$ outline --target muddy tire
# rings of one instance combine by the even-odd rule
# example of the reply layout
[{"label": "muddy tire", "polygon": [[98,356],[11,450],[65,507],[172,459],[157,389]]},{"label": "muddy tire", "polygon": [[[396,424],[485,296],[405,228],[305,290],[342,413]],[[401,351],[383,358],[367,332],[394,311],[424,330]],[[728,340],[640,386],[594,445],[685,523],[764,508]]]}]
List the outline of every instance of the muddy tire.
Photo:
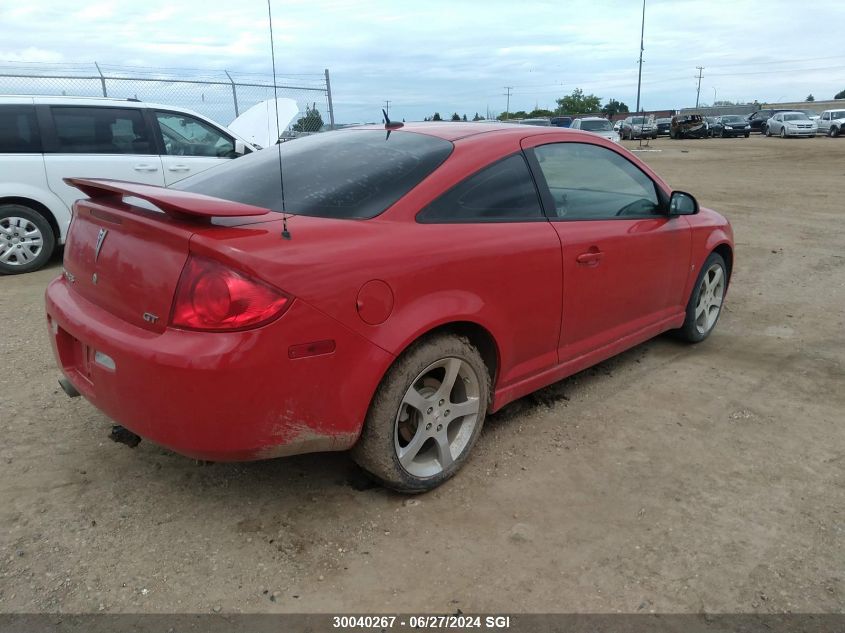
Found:
[{"label": "muddy tire", "polygon": [[375,479],[387,487],[406,493],[420,493],[433,489],[454,475],[465,463],[482,429],[490,397],[490,374],[478,350],[464,337],[443,334],[425,338],[414,344],[395,362],[381,382],[370,406],[361,436],[351,452],[353,459]]}]

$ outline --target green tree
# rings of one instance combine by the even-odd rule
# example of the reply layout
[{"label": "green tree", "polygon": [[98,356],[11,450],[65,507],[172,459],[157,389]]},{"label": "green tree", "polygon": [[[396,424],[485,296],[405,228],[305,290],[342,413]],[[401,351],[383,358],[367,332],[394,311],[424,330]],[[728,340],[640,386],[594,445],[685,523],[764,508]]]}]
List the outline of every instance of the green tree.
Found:
[{"label": "green tree", "polygon": [[843,90],[834,95],[834,99],[845,99],[845,90]]},{"label": "green tree", "polygon": [[550,110],[544,109],[540,109],[538,108],[528,113],[528,118],[546,118],[554,116],[554,112]]},{"label": "green tree", "polygon": [[451,121],[460,121],[461,119],[461,118],[459,114],[455,112],[451,117]]},{"label": "green tree", "polygon": [[600,111],[601,106],[601,98],[591,94],[586,96],[580,88],[576,88],[571,94],[556,100],[558,106],[557,113],[562,114],[587,114]]},{"label": "green tree", "polygon": [[305,115],[299,118],[296,123],[293,123],[292,130],[296,132],[318,132],[323,127],[324,123],[319,111],[314,104],[313,106],[307,106]]},{"label": "green tree", "polygon": [[466,114],[463,114],[461,118],[462,121],[466,122],[468,120]]},{"label": "green tree", "polygon": [[612,98],[600,109],[602,113],[609,117],[612,117],[617,114],[628,113],[629,109],[625,103]]},{"label": "green tree", "polygon": [[440,116],[439,112],[435,112],[431,119],[431,121],[442,121],[441,114]]},{"label": "green tree", "polygon": [[473,121],[479,121],[484,120],[484,117],[479,116],[478,112],[476,112],[472,120]]},{"label": "green tree", "polygon": [[815,101],[815,97],[811,94],[810,94],[806,97],[805,101],[808,102],[813,102]]},{"label": "green tree", "polygon": [[497,117],[499,121],[500,120],[520,119],[529,118],[527,113],[522,110],[519,111],[506,113],[502,113]]}]

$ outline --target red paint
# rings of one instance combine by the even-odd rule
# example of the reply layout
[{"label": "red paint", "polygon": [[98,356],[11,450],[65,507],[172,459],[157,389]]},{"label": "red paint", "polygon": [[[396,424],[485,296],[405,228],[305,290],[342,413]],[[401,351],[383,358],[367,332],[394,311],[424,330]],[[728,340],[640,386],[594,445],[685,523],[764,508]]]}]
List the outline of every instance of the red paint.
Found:
[{"label": "red paint", "polygon": [[[253,459],[284,453],[349,448],[355,441],[376,388],[391,363],[413,342],[436,327],[458,322],[475,324],[494,340],[498,357],[491,410],[683,323],[685,305],[701,265],[714,247],[733,247],[731,226],[721,215],[703,208],[696,216],[637,218],[591,221],[461,224],[417,224],[414,217],[425,205],[475,171],[513,152],[545,143],[573,141],[595,144],[619,153],[643,170],[668,195],[672,191],[655,173],[625,149],[594,135],[570,130],[452,123],[426,126],[408,124],[402,129],[437,135],[453,141],[456,149],[442,166],[380,216],[363,222],[294,216],[287,219],[292,240],[281,240],[281,219],[275,212],[257,218],[193,219],[195,209],[226,209],[232,204],[181,192],[148,187],[141,193],[158,205],[179,205],[172,217],[126,205],[113,195],[79,202],[66,249],[65,266],[76,282],[58,277],[47,289],[47,312],[58,333],[50,336],[59,365],[80,392],[107,415],[142,436],[187,455],[207,459]],[[179,284],[189,261],[211,261],[238,277],[273,291],[255,305],[269,305],[273,296],[287,298],[279,313],[235,331],[192,331],[176,327],[170,317],[183,294]],[[115,360],[115,372],[88,361],[99,350]],[[96,262],[94,248],[100,227],[109,229]]]}]

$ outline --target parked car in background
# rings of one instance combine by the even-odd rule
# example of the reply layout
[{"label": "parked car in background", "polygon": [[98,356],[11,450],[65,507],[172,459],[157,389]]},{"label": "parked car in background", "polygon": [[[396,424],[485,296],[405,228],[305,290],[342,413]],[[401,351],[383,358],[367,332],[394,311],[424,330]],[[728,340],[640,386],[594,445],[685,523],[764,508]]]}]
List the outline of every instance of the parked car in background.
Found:
[{"label": "parked car in background", "polygon": [[747,138],[750,136],[751,127],[746,118],[741,115],[723,115],[718,118],[721,127],[720,134],[721,138],[743,136]]},{"label": "parked car in background", "polygon": [[826,110],[821,113],[818,123],[818,132],[833,137],[839,137],[845,130],[845,109],[839,109],[837,110]]},{"label": "parked car in background", "polygon": [[566,128],[570,127],[574,117],[568,116],[557,116],[551,118],[550,121],[551,126],[558,127],[562,127]]},{"label": "parked car in background", "polygon": [[71,218],[71,205],[82,196],[78,189],[65,183],[64,177],[102,177],[165,186],[252,151],[250,144],[226,128],[203,116],[182,108],[124,100],[97,98],[0,96],[0,274],[24,273],[37,270],[47,263],[56,247],[64,243]]},{"label": "parked car in background", "polygon": [[[223,461],[253,460],[316,451],[352,450],[352,457],[380,483],[403,492],[422,492],[440,485],[465,465],[489,412],[671,329],[690,343],[704,341],[716,328],[733,269],[733,232],[728,221],[684,192],[674,191],[636,155],[594,134],[552,128],[456,123],[449,125],[408,124],[387,136],[381,125],[314,135],[271,147],[166,188],[107,180],[69,179],[88,199],[78,201],[65,252],[64,273],[49,284],[45,295],[48,330],[63,389],[71,396],[81,395],[129,432],[196,459]],[[281,214],[280,176],[283,170],[287,217]],[[161,214],[139,207],[138,198],[156,204]]]},{"label": "parked car in background", "polygon": [[648,138],[657,139],[657,129],[651,117],[641,116],[630,116],[624,119],[620,128],[620,134],[621,138],[630,140],[642,138]]},{"label": "parked car in background", "polygon": [[576,129],[591,132],[614,142],[619,142],[620,138],[619,133],[615,132],[611,123],[609,120],[601,117],[585,117],[581,118],[576,118],[571,125],[571,129]]},{"label": "parked car in background", "polygon": [[707,125],[708,133],[708,137],[715,137],[721,135],[722,127],[719,117],[705,117],[705,121]]},{"label": "parked car in background", "polygon": [[776,113],[767,123],[766,132],[766,136],[778,135],[783,138],[791,136],[799,136],[814,137],[818,131],[818,125],[802,112],[792,111]]},{"label": "parked car in background", "polygon": [[658,136],[663,135],[669,135],[671,127],[671,118],[665,117],[656,119],[655,123],[657,130]]},{"label": "parked car in background", "polygon": [[706,122],[704,118],[701,114],[693,113],[686,113],[673,116],[671,122],[670,137],[674,139],[693,138],[706,138],[709,134],[709,130]]},{"label": "parked car in background", "polygon": [[530,125],[544,127],[548,127],[552,125],[550,119],[544,118],[531,118],[529,119],[523,119],[519,121],[519,124],[526,125]]},{"label": "parked car in background", "polygon": [[747,116],[747,120],[750,126],[750,132],[756,132],[765,133],[768,120],[777,113],[780,112],[789,111],[782,109],[761,109]]}]

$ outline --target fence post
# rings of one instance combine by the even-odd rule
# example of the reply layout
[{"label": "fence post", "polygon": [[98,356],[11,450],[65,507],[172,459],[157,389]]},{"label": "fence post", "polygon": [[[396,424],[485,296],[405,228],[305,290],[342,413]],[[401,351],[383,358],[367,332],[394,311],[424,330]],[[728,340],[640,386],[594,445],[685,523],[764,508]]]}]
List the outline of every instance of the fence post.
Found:
[{"label": "fence post", "polygon": [[228,71],[224,70],[225,73],[229,79],[232,87],[233,100],[234,104],[235,118],[239,117],[239,111],[238,102],[237,98],[236,85]]},{"label": "fence post", "polygon": [[96,60],[94,63],[98,72],[100,76],[103,95],[103,97],[108,97],[106,86],[105,78]]},{"label": "fence post", "polygon": [[329,112],[330,124],[330,129],[333,130],[335,129],[335,122],[332,99],[330,81],[329,69],[325,68],[325,77],[327,96],[328,108]]}]

